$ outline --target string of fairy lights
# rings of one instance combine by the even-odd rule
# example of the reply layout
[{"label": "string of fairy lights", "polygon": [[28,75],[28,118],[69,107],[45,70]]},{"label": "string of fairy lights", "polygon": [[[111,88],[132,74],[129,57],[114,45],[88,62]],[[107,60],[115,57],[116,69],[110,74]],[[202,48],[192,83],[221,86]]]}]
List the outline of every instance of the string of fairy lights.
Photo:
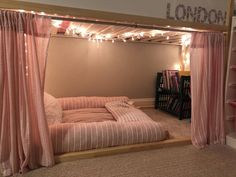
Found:
[{"label": "string of fairy lights", "polygon": [[[101,43],[104,41],[110,41],[113,43],[116,41],[121,41],[126,42],[129,40],[133,41],[140,40],[147,37],[152,38],[158,35],[163,36],[165,36],[163,35],[169,31],[156,30],[152,30],[148,32],[126,32],[121,35],[117,35],[117,36],[110,34],[102,34],[90,31],[87,29],[79,25],[74,24],[76,23],[71,22],[69,26],[66,29],[65,35],[74,35],[79,36],[83,38],[87,38],[90,41]],[[61,26],[63,22],[62,20],[52,20],[52,25],[57,28],[62,28],[62,26]],[[26,13],[24,12],[35,14],[44,15],[48,15],[44,12],[41,12],[27,11],[20,9],[16,11],[18,11],[22,13]],[[186,46],[187,39],[191,39],[191,35],[183,35],[182,38],[182,45],[184,45]],[[165,40],[169,40],[170,38],[170,36],[168,35],[164,37],[167,39]],[[170,26],[167,26],[167,28],[170,28]]]},{"label": "string of fairy lights", "polygon": [[[126,32],[120,35],[114,35],[109,33],[107,34],[101,34],[96,32],[90,31],[87,29],[79,25],[74,24],[76,23],[71,22],[69,26],[66,29],[65,35],[75,35],[83,38],[87,38],[90,41],[103,43],[101,42],[106,41],[110,41],[113,43],[116,41],[120,41],[127,42],[128,40],[133,41],[142,40],[140,39],[146,38],[150,38],[154,37],[158,35],[163,36],[166,32],[167,31],[156,30],[152,30],[148,32]],[[52,23],[53,26],[57,28],[62,28],[62,21],[58,20],[53,20]],[[166,39],[169,40],[169,36],[167,36]]]},{"label": "string of fairy lights", "polygon": [[[153,38],[157,36],[163,36],[167,40],[171,39],[169,35],[165,36],[165,33],[169,32],[168,31],[156,30],[152,30],[144,32],[126,32],[120,35],[114,35],[109,33],[107,34],[101,34],[97,32],[91,31],[75,23],[71,22],[67,28],[66,29],[65,34],[67,35],[78,36],[83,38],[87,38],[90,41],[98,43],[102,43],[104,41],[110,41],[115,44],[115,41],[122,41],[125,43],[128,41],[138,41],[145,38]],[[182,35],[181,39],[182,51],[182,66],[181,68],[179,64],[175,65],[175,69],[182,70],[189,70],[190,60],[190,55],[189,48],[191,41],[191,35],[192,34],[188,33],[183,35]],[[52,20],[52,25],[57,28],[62,28],[62,25],[63,21],[59,20]],[[42,12],[39,13],[32,11],[26,13],[29,13],[42,15],[46,15],[46,13]],[[22,13],[27,12],[24,10],[16,10]],[[167,26],[168,29],[171,26]]]},{"label": "string of fairy lights", "polygon": [[191,35],[190,33],[188,34],[183,35],[181,39],[182,47],[182,64],[183,62],[182,66],[183,66],[182,70],[187,71],[191,70],[190,69],[190,47],[191,39]]}]

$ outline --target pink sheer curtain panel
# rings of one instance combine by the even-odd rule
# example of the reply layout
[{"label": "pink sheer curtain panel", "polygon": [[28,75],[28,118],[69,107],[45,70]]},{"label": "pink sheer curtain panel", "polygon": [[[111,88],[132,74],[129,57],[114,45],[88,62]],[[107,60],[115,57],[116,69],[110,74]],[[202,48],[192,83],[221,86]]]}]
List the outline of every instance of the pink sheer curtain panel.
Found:
[{"label": "pink sheer curtain panel", "polygon": [[224,123],[223,112],[223,99],[224,101],[223,92],[224,66],[224,46],[225,42],[223,34],[219,33],[195,33],[192,35],[191,50],[191,61],[190,65],[191,69],[191,82],[192,104],[192,115],[191,130],[192,142],[196,147],[202,148],[209,144],[225,143]]},{"label": "pink sheer curtain panel", "polygon": [[54,163],[53,151],[48,128],[45,116],[43,101],[44,83],[45,68],[47,53],[47,49],[49,41],[51,24],[50,18],[44,16],[40,16],[32,14],[7,11],[1,10],[0,15],[0,98],[0,168],[4,177],[18,173],[22,173],[30,169],[34,169],[41,166],[52,166]]}]

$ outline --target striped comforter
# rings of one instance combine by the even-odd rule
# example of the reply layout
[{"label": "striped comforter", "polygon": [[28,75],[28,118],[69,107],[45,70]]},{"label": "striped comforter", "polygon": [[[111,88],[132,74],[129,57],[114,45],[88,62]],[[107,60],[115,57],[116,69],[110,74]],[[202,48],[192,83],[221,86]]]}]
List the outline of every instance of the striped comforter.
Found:
[{"label": "striped comforter", "polygon": [[[163,130],[160,124],[151,120],[148,116],[141,111],[129,105],[125,102],[124,97],[118,97],[115,99],[109,100],[102,102],[105,104],[101,104],[96,108],[102,107],[107,109],[116,121],[90,122],[92,123],[63,123],[50,126],[50,133],[55,154],[59,154],[69,152],[73,152],[93,149],[125,145],[143,143],[147,143],[159,141],[163,140],[167,138],[167,132]],[[73,106],[77,110],[79,104],[81,108],[80,102],[78,97],[76,101],[77,106]],[[96,97],[95,101],[101,99],[106,99],[106,97]],[[66,100],[63,100],[64,106],[65,106]],[[84,103],[84,97],[83,100]]]}]

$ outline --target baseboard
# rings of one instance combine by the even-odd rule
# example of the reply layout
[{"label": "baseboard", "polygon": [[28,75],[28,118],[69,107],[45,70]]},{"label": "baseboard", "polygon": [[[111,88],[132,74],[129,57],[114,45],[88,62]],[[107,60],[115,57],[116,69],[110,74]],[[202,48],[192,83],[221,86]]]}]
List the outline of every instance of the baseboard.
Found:
[{"label": "baseboard", "polygon": [[236,132],[235,132],[228,134],[226,137],[226,144],[231,147],[235,149],[236,149]]},{"label": "baseboard", "polygon": [[134,101],[134,105],[138,107],[145,108],[154,108],[155,102],[155,98],[140,98],[136,99],[132,99],[130,100]]}]

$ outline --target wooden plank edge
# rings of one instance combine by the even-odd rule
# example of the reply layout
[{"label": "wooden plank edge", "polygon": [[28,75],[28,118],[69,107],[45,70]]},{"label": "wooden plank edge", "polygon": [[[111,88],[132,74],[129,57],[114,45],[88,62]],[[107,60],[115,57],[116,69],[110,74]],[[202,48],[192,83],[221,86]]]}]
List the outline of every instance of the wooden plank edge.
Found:
[{"label": "wooden plank edge", "polygon": [[158,142],[130,145],[121,146],[105,148],[101,149],[97,149],[85,151],[68,153],[63,154],[54,156],[56,164],[57,163],[59,163],[73,161],[83,159],[112,155],[126,153],[131,152],[135,152],[147,150],[159,149],[164,148],[171,147],[175,147],[189,145],[191,144],[191,139],[189,138],[181,138],[177,139],[170,139]]}]

